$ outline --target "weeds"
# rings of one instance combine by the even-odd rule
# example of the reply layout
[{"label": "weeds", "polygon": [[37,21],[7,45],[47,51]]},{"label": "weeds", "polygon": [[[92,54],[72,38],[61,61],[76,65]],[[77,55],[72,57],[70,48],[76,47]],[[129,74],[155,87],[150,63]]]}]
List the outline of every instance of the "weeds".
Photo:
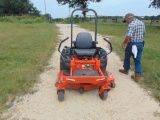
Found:
[{"label": "weeds", "polygon": [[21,16],[6,16],[0,17],[0,22],[4,22],[15,23],[23,23],[28,24],[37,23],[48,22],[46,18],[45,17],[41,17],[29,15],[25,15]]}]

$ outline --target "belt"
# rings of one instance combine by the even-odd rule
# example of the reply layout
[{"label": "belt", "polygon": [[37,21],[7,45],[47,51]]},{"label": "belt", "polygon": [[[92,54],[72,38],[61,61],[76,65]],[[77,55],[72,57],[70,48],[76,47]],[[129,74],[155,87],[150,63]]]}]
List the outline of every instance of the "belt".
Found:
[{"label": "belt", "polygon": [[128,42],[128,44],[143,44],[144,42],[145,41],[141,42]]}]

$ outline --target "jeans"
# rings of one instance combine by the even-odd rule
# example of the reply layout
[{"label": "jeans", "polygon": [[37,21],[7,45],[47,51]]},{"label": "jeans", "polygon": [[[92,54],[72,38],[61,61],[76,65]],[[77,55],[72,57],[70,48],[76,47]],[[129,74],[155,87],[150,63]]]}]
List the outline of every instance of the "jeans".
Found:
[{"label": "jeans", "polygon": [[[133,57],[135,66],[135,72],[141,75],[142,75],[142,66],[141,62],[142,56],[143,47],[144,43],[142,42],[129,42],[125,50],[125,55],[124,62],[123,66],[125,70],[129,70],[130,68],[130,61],[131,55]],[[137,52],[138,50],[137,54],[137,56],[135,59],[132,52],[132,45],[136,45],[137,47]]]}]

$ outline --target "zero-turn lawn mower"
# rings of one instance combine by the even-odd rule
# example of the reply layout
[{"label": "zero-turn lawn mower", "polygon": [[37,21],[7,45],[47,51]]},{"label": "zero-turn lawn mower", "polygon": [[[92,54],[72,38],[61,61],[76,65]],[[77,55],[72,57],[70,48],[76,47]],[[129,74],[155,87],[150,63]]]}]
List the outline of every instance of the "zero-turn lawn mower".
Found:
[{"label": "zero-turn lawn mower", "polygon": [[[74,9],[71,15],[71,46],[69,47],[65,46],[62,51],[63,52],[60,51],[61,45],[64,41],[66,41],[69,37],[61,41],[59,45],[58,50],[61,54],[60,59],[60,71],[58,74],[57,80],[55,84],[57,88],[58,99],[59,101],[63,101],[64,99],[65,89],[72,89],[79,90],[80,93],[84,93],[83,92],[88,90],[97,89],[97,87],[99,91],[99,95],[102,100],[106,99],[110,90],[110,89],[115,87],[115,80],[111,73],[110,72],[106,70],[107,62],[107,55],[112,52],[112,46],[110,42],[105,38],[102,39],[108,43],[109,43],[110,48],[110,52],[107,53],[104,49],[100,47],[96,47],[96,44],[98,44],[97,39],[97,27],[98,19],[96,11],[92,9]],[[92,37],[91,33],[86,32],[82,32],[78,33],[75,41],[73,41],[73,13],[78,10],[85,11],[90,11],[94,12],[95,16],[95,39],[93,42]]]}]

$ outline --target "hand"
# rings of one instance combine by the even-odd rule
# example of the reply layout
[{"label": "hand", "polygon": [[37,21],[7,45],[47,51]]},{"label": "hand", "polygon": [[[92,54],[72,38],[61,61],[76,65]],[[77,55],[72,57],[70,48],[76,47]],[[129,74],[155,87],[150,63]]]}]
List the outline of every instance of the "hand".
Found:
[{"label": "hand", "polygon": [[125,48],[126,44],[123,43],[122,46],[123,50]]},{"label": "hand", "polygon": [[122,48],[124,49],[126,45],[129,41],[131,38],[131,36],[126,36],[126,37],[122,44]]}]

